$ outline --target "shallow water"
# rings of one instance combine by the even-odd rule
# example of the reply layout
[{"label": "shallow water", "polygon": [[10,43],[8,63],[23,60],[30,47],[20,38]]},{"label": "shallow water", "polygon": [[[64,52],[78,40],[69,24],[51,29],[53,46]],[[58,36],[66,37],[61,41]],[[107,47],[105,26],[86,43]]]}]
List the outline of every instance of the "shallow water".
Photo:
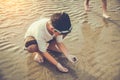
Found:
[{"label": "shallow water", "polygon": [[[86,14],[84,11],[83,0],[0,0],[0,55],[0,80],[119,80],[120,78],[120,44],[120,5],[119,0],[114,0],[108,1],[108,13],[111,17],[110,19],[106,19],[102,18],[102,14],[101,3],[99,0],[94,0],[90,1],[91,11]],[[73,54],[77,56],[79,60],[76,64],[72,64],[65,59],[66,58],[59,56],[55,58],[62,63],[64,65],[70,70],[69,73],[62,73],[57,70],[53,65],[46,61],[42,64],[39,64],[33,61],[31,54],[24,50],[24,35],[26,31],[30,24],[36,20],[37,20],[44,17],[50,17],[50,15],[56,12],[61,12],[63,11],[67,12],[70,16],[73,28],[72,32],[65,38],[64,42],[71,54]]]}]

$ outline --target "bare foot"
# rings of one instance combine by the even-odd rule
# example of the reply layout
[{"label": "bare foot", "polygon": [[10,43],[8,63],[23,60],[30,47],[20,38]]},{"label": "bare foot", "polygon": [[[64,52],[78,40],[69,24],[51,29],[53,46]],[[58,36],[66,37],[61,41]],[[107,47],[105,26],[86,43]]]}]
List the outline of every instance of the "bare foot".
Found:
[{"label": "bare foot", "polygon": [[57,63],[57,66],[55,67],[57,67],[59,71],[67,73],[65,72],[68,72],[68,69],[64,67],[59,63]]},{"label": "bare foot", "polygon": [[44,62],[43,58],[38,52],[34,52],[33,56],[34,54],[34,60],[39,63],[43,63]]},{"label": "bare foot", "polygon": [[103,17],[105,18],[109,18],[111,16],[106,15],[108,14],[103,13]]},{"label": "bare foot", "polygon": [[90,11],[90,10],[89,6],[86,6],[85,9],[85,11]]}]

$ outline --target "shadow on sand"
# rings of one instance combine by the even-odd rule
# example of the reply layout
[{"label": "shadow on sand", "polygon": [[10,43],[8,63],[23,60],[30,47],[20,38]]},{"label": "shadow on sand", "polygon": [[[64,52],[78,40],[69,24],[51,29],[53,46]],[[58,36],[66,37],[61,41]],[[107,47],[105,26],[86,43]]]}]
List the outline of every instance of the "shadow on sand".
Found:
[{"label": "shadow on sand", "polygon": [[82,70],[78,68],[77,70],[74,65],[68,62],[68,61],[65,57],[64,58],[62,54],[61,56],[61,53],[54,52],[50,52],[52,56],[56,58],[57,62],[58,61],[63,65],[69,69],[69,72],[67,73],[63,73],[57,70],[57,68],[46,60],[45,61],[45,62],[39,65],[47,68],[53,73],[53,74],[56,79],[57,80],[98,80],[93,76],[89,74],[89,73]]},{"label": "shadow on sand", "polygon": [[2,70],[0,70],[0,80],[8,80],[3,77],[5,75],[1,74]]}]

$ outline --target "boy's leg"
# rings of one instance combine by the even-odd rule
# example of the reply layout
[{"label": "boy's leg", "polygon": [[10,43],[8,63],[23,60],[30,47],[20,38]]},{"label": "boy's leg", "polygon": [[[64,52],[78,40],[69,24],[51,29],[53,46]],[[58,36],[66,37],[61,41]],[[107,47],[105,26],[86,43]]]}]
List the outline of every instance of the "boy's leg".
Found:
[{"label": "boy's leg", "polygon": [[107,15],[107,0],[102,0],[102,3],[103,15],[104,18],[108,18],[111,17]]},{"label": "boy's leg", "polygon": [[[43,58],[39,50],[38,51],[38,47],[37,44],[32,44],[27,47],[27,51],[28,51],[33,54],[34,58],[34,60],[41,63],[42,61],[43,63]],[[25,40],[25,44],[29,41],[36,40],[32,37],[27,37]]]},{"label": "boy's leg", "polygon": [[[49,43],[48,50],[56,51],[54,52],[60,52],[61,54],[61,52],[57,46],[57,44],[56,40],[53,40]],[[68,69],[63,66],[59,63],[57,63],[56,66],[57,67],[59,71],[64,72],[68,72]],[[63,37],[64,39],[66,35],[63,35]],[[52,62],[54,61],[51,61],[51,59],[48,61]],[[49,58],[53,56],[49,55],[50,57]]]},{"label": "boy's leg", "polygon": [[61,54],[61,52],[57,46],[57,42],[54,40],[50,42],[48,48],[48,50],[51,50],[56,52],[60,52]]},{"label": "boy's leg", "polygon": [[[57,46],[57,41],[55,40],[53,40],[49,43],[48,50],[51,50],[57,52],[62,53],[58,47]],[[63,39],[68,35],[66,34],[64,34],[63,37]]]}]

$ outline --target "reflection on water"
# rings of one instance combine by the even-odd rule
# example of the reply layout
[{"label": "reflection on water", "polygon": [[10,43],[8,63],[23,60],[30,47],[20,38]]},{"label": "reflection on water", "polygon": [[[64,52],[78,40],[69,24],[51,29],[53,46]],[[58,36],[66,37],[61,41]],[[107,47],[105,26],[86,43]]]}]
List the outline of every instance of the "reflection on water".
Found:
[{"label": "reflection on water", "polygon": [[22,21],[26,19],[25,16],[29,15],[30,11],[31,13],[30,9],[32,6],[32,1],[30,0],[0,0],[1,4],[0,2],[0,15],[1,13],[0,18],[0,25],[1,23],[0,28],[11,27],[20,25],[20,24],[25,21]]}]

